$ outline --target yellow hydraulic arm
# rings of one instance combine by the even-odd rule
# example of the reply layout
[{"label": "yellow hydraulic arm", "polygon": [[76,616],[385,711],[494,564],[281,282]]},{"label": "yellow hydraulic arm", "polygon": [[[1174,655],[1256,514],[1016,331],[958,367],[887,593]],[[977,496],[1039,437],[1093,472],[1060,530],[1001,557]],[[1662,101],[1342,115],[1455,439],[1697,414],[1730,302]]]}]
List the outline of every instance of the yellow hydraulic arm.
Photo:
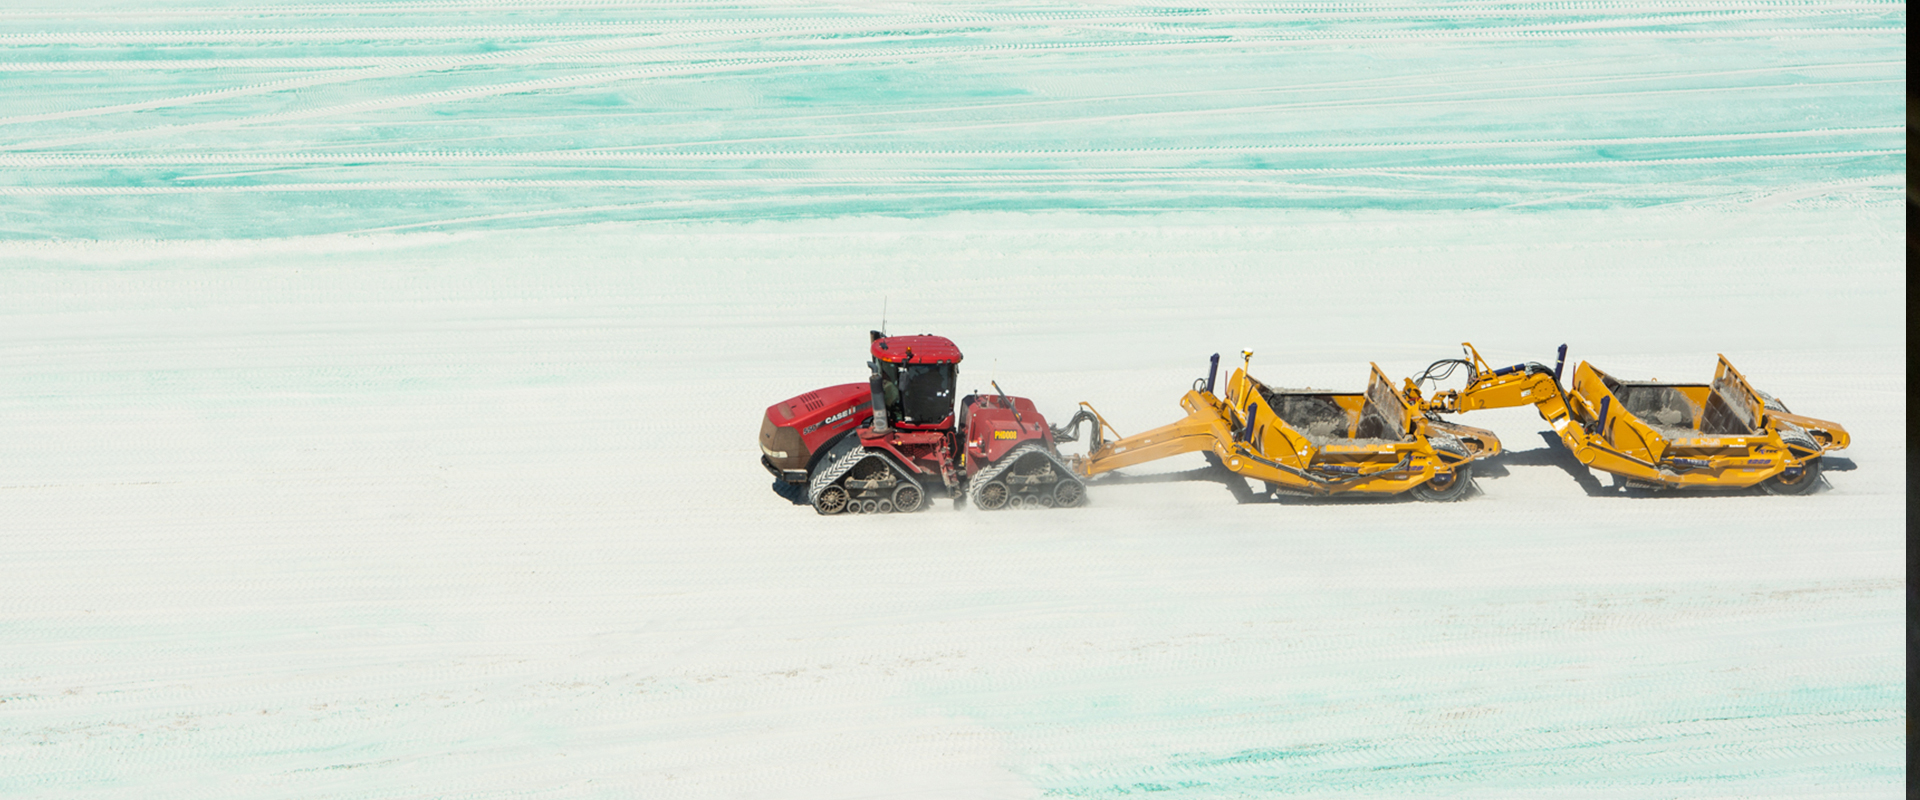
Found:
[{"label": "yellow hydraulic arm", "polygon": [[[1082,476],[1087,477],[1180,454],[1211,450],[1215,441],[1232,439],[1226,415],[1231,413],[1214,394],[1197,389],[1188,391],[1180,402],[1189,415],[1180,421],[1131,436],[1121,437],[1092,406],[1084,402],[1080,404],[1097,422],[1086,456],[1069,456],[1069,464]],[[1105,440],[1104,433],[1114,433],[1114,440]]]},{"label": "yellow hydraulic arm", "polygon": [[[1418,379],[1406,379],[1402,397],[1424,412],[1445,413],[1533,405],[1581,464],[1655,487],[1741,487],[1762,483],[1773,493],[1801,493],[1820,468],[1811,461],[1828,451],[1846,447],[1850,440],[1838,424],[1788,413],[1769,398],[1764,409],[1756,399],[1750,417],[1754,429],[1745,433],[1713,434],[1683,430],[1679,436],[1657,431],[1623,407],[1599,371],[1583,361],[1575,372],[1569,388],[1562,388],[1561,374],[1565,364],[1565,344],[1551,369],[1535,362],[1492,369],[1470,343],[1462,343],[1470,359],[1436,362],[1422,381],[1443,364],[1466,364],[1471,371],[1467,387],[1422,398]],[[1716,380],[1737,381],[1744,394],[1759,397],[1722,355]]]},{"label": "yellow hydraulic arm", "polygon": [[1556,427],[1569,417],[1568,399],[1559,384],[1567,346],[1560,345],[1557,362],[1551,369],[1537,363],[1516,364],[1499,368],[1492,368],[1470,343],[1462,343],[1470,358],[1469,366],[1473,377],[1464,389],[1439,392],[1430,399],[1423,398],[1416,378],[1406,378],[1402,395],[1413,405],[1423,411],[1446,413],[1534,405],[1548,422]]},{"label": "yellow hydraulic arm", "polygon": [[1627,453],[1600,436],[1589,434],[1586,423],[1602,416],[1585,399],[1562,389],[1560,379],[1565,362],[1566,345],[1560,345],[1555,366],[1550,369],[1536,362],[1492,368],[1470,343],[1461,343],[1470,358],[1471,376],[1465,389],[1440,392],[1423,402],[1415,379],[1407,379],[1403,391],[1409,401],[1430,412],[1449,413],[1532,405],[1580,462],[1606,471],[1624,474],[1657,473],[1660,465],[1646,454]]}]

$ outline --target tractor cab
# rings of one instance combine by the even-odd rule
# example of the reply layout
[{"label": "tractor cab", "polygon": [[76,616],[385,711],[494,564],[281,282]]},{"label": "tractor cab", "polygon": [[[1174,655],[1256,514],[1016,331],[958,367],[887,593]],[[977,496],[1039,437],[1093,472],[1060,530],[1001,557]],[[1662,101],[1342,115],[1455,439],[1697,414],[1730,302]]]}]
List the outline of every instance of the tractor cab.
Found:
[{"label": "tractor cab", "polygon": [[904,430],[943,430],[952,428],[957,380],[957,365],[963,357],[956,345],[944,337],[925,335],[887,337],[876,331],[872,333],[870,382],[876,428],[891,426]]}]

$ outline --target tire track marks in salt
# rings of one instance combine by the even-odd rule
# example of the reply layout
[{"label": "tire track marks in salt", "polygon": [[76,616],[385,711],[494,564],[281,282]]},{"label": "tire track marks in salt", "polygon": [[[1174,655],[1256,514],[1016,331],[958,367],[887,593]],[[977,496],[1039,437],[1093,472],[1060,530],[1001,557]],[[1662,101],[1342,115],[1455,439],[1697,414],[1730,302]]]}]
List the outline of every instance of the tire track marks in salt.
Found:
[{"label": "tire track marks in salt", "polygon": [[[1024,27],[1064,24],[1078,26],[1127,23],[1258,22],[1284,21],[1268,15],[1246,14],[1179,15],[1141,13],[1092,16],[1064,15],[946,15],[884,19],[871,22],[804,25],[787,18],[710,20],[697,23],[557,23],[479,26],[406,26],[321,29],[299,28],[171,31],[71,31],[0,34],[0,44],[29,45],[59,45],[250,44],[305,42],[351,42],[397,40],[436,40],[525,38],[567,36],[593,36],[679,33],[688,37],[698,33],[727,38],[746,36],[840,34],[907,29],[944,30],[992,25]],[[1318,15],[1288,15],[1297,18],[1323,18]]]},{"label": "tire track marks in salt", "polygon": [[[412,38],[495,38],[504,36],[646,34],[607,42],[556,45],[509,52],[427,58],[364,68],[356,72],[303,77],[124,104],[0,118],[0,125],[24,124],[148,110],[326,85],[488,64],[537,63],[549,57],[624,49],[762,38],[772,33],[788,35],[839,35],[913,28],[921,35],[1007,22],[1005,17],[983,15],[964,18],[913,18],[852,25],[796,25],[785,21],[756,27],[674,33],[675,25],[642,24],[622,25],[436,26],[384,29],[359,28],[322,31],[145,32],[127,35],[149,43],[156,37],[190,37],[181,41],[230,41],[257,43],[292,34],[332,37],[329,41],[366,39],[390,34]],[[1475,31],[1424,31],[1350,34],[1313,32],[1275,36],[1228,36],[1223,40],[1200,42],[1123,43],[1054,43],[1042,45],[988,45],[914,50],[922,56],[951,56],[1036,48],[1151,49],[1168,46],[1244,46],[1260,43],[1317,41],[1321,42],[1402,37],[1422,39],[1458,37],[1588,35],[1564,28],[1673,23],[1673,17],[1661,17],[1502,27]],[[1271,21],[1254,14],[1158,15],[1145,13],[1076,19],[1082,25],[1146,20]],[[0,34],[0,43],[109,44],[118,33],[76,33]],[[813,66],[906,56],[906,51],[895,49],[873,53],[847,50],[786,61],[791,66]],[[1718,21],[1745,14],[1790,15],[1779,6],[1765,5],[1746,11],[1687,12],[1691,21]],[[1699,35],[1804,35],[1829,29],[1769,29],[1765,31],[1701,31]],[[505,92],[579,84],[555,84],[556,78],[497,85]],[[1016,19],[1018,25],[1045,25],[1066,21],[1066,16]],[[618,70],[582,79],[587,82],[621,80]],[[1609,32],[1604,35],[1681,35],[1674,32]],[[731,63],[773,65],[767,58],[746,58]],[[89,143],[99,138],[56,140],[57,144]],[[1887,4],[1859,3],[1843,7],[1883,7]],[[488,96],[482,87],[468,97]]]},{"label": "tire track marks in salt", "polygon": [[1016,52],[1111,50],[1156,50],[1215,46],[1222,43],[1058,43],[885,50],[875,52],[849,51],[805,56],[752,58],[694,65],[638,67],[590,73],[585,75],[527,80],[408,95],[318,108],[196,123],[187,123],[7,145],[0,145],[0,149],[28,149],[94,143],[154,132],[174,133],[326,117],[360,112],[476,99],[512,93],[610,83],[644,78],[714,74],[779,67],[822,66],[959,55],[997,55]]},{"label": "tire track marks in salt", "polygon": [[[639,212],[680,212],[680,217],[656,220],[642,216],[628,219],[629,223],[685,222],[690,212],[705,213],[709,219],[770,221],[806,218],[817,215],[793,208],[798,205],[813,207],[820,198],[803,195],[749,195],[723,198],[676,197],[639,202],[580,205],[500,213],[441,218],[430,221],[363,227],[343,232],[356,235],[429,229],[452,230],[497,223],[536,220],[592,219],[606,215]],[[1258,183],[1244,182],[1214,184],[1208,193],[1217,197],[1270,198],[1275,188],[1302,194],[1344,199],[1353,196],[1454,199],[1459,192],[1401,187],[1322,185],[1295,181]],[[1112,201],[1125,200],[1129,209],[1140,212],[1188,212],[1195,209],[1178,187],[1132,186],[1121,184],[1077,184],[1072,187],[1059,187],[1051,196]],[[922,205],[933,200],[960,202],[978,200],[980,194],[963,186],[931,189],[906,185],[912,191],[894,191],[890,185],[865,186],[859,199],[870,202],[901,201]],[[1668,194],[1657,188],[1618,183],[1571,184],[1567,181],[1536,180],[1512,176],[1474,176],[1483,183],[1532,189],[1579,185],[1603,187],[1595,193],[1629,197],[1636,192]],[[1420,174],[1399,175],[1396,170],[1381,168],[1376,175],[1428,181],[1443,176]],[[1257,187],[1259,191],[1233,191],[1234,187]],[[1714,199],[1724,197],[1725,190],[1711,190]]]},{"label": "tire track marks in salt", "polygon": [[432,165],[451,163],[531,162],[612,163],[742,159],[760,160],[783,159],[939,157],[944,158],[1080,158],[1102,156],[1202,156],[1302,152],[1339,152],[1570,147],[1752,141],[1856,136],[1905,132],[1904,126],[1873,127],[1668,136],[1373,143],[1326,143],[1199,147],[1060,149],[941,150],[937,149],[761,151],[641,152],[617,149],[598,149],[571,151],[491,152],[462,151],[430,152],[262,153],[128,155],[0,153],[0,166],[23,167],[90,166],[285,165],[341,166],[362,163]]},{"label": "tire track marks in salt", "polygon": [[[818,66],[908,60],[934,55],[991,55],[1076,50],[1145,50],[1202,48],[1222,43],[1097,44],[1000,45],[856,53],[786,58],[768,58],[685,66],[653,66],[596,72],[583,75],[517,81],[245,117],[0,145],[0,150],[25,150],[111,141],[143,134],[170,134],[337,116],[361,112],[471,100],[507,94],[610,83],[647,78],[680,77],[756,70],[779,66]],[[1081,118],[982,123],[971,125],[915,128],[915,132],[947,132],[1021,126],[1070,124],[1278,110],[1296,110],[1362,106],[1372,108],[1447,102],[1429,99],[1410,102],[1405,98],[1447,98],[1546,86],[1560,87],[1656,79],[1660,78],[1609,78],[1404,96],[1388,101],[1330,101],[1247,106],[1233,108],[1147,112]],[[1574,99],[1678,93],[1767,90],[1804,83],[1758,86],[1717,87],[1541,97],[1495,98],[1499,102],[1540,99]],[[644,147],[667,147],[887,135],[900,135],[903,131],[856,131],[839,133],[659,144]],[[1903,83],[1900,79],[1825,82],[1826,86]]]},{"label": "tire track marks in salt", "polygon": [[594,10],[735,7],[728,2],[673,2],[669,0],[554,0],[550,2],[515,0],[465,2],[451,0],[447,2],[376,3],[346,3],[309,5],[158,8],[148,7],[121,10],[23,11],[0,11],[0,19],[164,19],[206,17],[318,16],[348,16],[425,13],[578,10]]},{"label": "tire track marks in salt", "polygon": [[[1000,687],[973,683],[952,705],[982,710],[1022,743],[1046,790],[1068,796],[1105,796],[1176,787],[1218,794],[1429,793],[1444,786],[1521,787],[1532,794],[1558,794],[1551,786],[1632,797],[1709,775],[1718,793],[1749,794],[1741,779],[1777,787],[1808,777],[1770,769],[1777,764],[1886,762],[1900,740],[1896,683],[1853,684],[1861,665],[1814,657],[1755,656],[1721,644],[1661,647],[1668,637],[1759,636],[1784,616],[1825,622],[1812,632],[1844,652],[1865,642],[1899,582],[1881,580],[1822,586],[1817,607],[1754,592],[1710,588],[1692,595],[1615,593],[1551,600],[1529,593],[1507,600],[1523,614],[1502,618],[1499,599],[1451,597],[1458,607],[1407,598],[1418,610],[1383,613],[1360,597],[1353,607],[1313,609],[1308,620],[1287,620],[1285,654],[1259,659],[1253,647],[1213,646],[1205,654],[1172,654],[1099,685],[1062,664],[1063,678],[1024,685],[1038,709],[993,708]],[[1127,696],[1125,720],[1149,729],[1116,731],[1109,716],[1090,706],[1107,694]],[[1808,698],[1800,693],[1811,675],[1849,675],[1812,681],[1836,688],[1841,698]],[[1268,688],[1221,699],[1211,687],[1245,682]],[[1358,648],[1347,617],[1377,620]],[[1749,766],[1731,775],[1717,766],[1737,763]],[[1138,745],[1115,753],[1117,738]]]},{"label": "tire track marks in salt", "polygon": [[[585,42],[527,48],[510,52],[404,59],[352,73],[296,78],[275,82],[118,105],[32,115],[0,117],[0,125],[47,121],[121,112],[138,111],[292,89],[489,64],[541,64],[556,56],[673,45],[702,44],[763,38],[771,29],[785,34],[832,35],[895,30],[899,24],[881,24],[816,26],[781,26],[763,29],[727,30],[718,32],[664,33],[670,26],[648,25],[622,26],[626,33],[642,32],[648,35],[628,36],[600,42]],[[940,22],[928,20],[903,23],[922,27],[945,28],[977,26],[977,22]],[[491,38],[488,28],[461,38]],[[268,61],[296,63],[300,60],[276,59]],[[710,56],[699,55],[700,60],[716,60]],[[258,44],[262,41],[240,40],[248,44]],[[0,45],[8,38],[0,34]],[[742,62],[753,58],[735,58]]]},{"label": "tire track marks in salt", "polygon": [[[444,2],[301,4],[258,6],[143,7],[110,10],[0,11],[0,19],[176,18],[187,17],[336,16],[526,10],[577,10],[739,8],[734,3],[660,0],[479,0],[470,2],[451,0]],[[1858,5],[1860,0],[1813,2],[1806,0],[1731,0],[1721,3],[1702,3],[1697,0],[1655,0],[1651,2],[1625,2],[1621,0],[1464,0],[1460,2],[1410,3],[1361,3],[1313,2],[1270,4],[1229,4],[1239,12],[1334,12],[1347,9],[1370,10],[1385,9],[1397,13],[1416,14],[1423,10],[1439,8],[1511,11],[1618,8],[1682,8],[1765,7],[1786,6],[1815,8]],[[1216,13],[1202,8],[1182,12],[1162,11],[1141,13],[1200,15]],[[1035,15],[1039,12],[991,12],[1007,16]],[[1083,15],[1112,14],[1110,10],[1076,12]],[[1007,8],[1028,8],[1022,3],[1000,3]],[[975,3],[974,8],[990,7],[991,3]]]},{"label": "tire track marks in salt", "polygon": [[[1316,4],[1236,7],[1232,10],[1195,9],[1184,11],[1160,9],[1129,12],[1116,9],[1074,11],[1014,12],[982,10],[903,19],[941,18],[1028,25],[1060,22],[1078,25],[1111,23],[1118,24],[1321,20],[1458,18],[1589,15],[1612,12],[1664,15],[1761,13],[1815,15],[1855,11],[1886,11],[1903,9],[1903,3],[1869,0],[1841,0],[1823,3],[1742,1],[1719,3],[1685,2],[1599,2],[1506,3],[1446,3],[1383,7],[1369,4]],[[382,5],[359,8],[352,5],[241,9],[187,9],[152,12],[0,12],[0,19],[172,19],[202,17],[275,17],[320,16],[344,18],[385,14],[531,10],[659,10],[660,4],[565,4],[543,5],[513,3],[475,7]],[[462,31],[485,31],[487,35],[544,35],[615,30],[622,23],[539,23],[513,26],[435,26],[351,29],[372,37],[385,37],[389,31],[418,30],[430,37],[457,35]],[[297,36],[307,32],[297,28],[276,29],[222,29],[183,31],[120,31],[19,34],[49,37],[36,43],[93,44],[123,43],[113,37],[258,35],[264,37]],[[781,17],[724,17],[662,23],[667,29],[709,29],[743,25],[770,19],[797,19],[792,15]],[[69,40],[63,37],[104,36],[106,38]],[[152,43],[150,39],[138,38],[133,43]]]},{"label": "tire track marks in salt", "polygon": [[[661,33],[667,26],[648,24],[583,25],[536,27],[417,28],[306,30],[297,29],[189,32],[57,33],[0,34],[0,46],[55,45],[259,44],[271,42],[337,43],[378,41],[386,39],[419,40],[501,39],[564,36],[625,36]],[[1579,23],[1546,23],[1497,27],[1478,30],[1457,30],[1302,33],[1242,38],[1238,41],[1337,42],[1382,41],[1427,41],[1497,39],[1512,36],[1565,39],[1610,36],[1631,36],[1639,38],[1738,38],[1895,33],[1905,28],[1878,26],[1834,27],[1805,27],[1720,31],[1626,31],[1608,32],[1560,30],[1567,26],[1634,25],[1634,19],[1615,22],[1602,20]],[[977,28],[990,23],[1009,24],[999,20],[958,20],[945,23],[900,21],[859,27],[871,30],[895,30],[902,27]],[[771,27],[751,34],[762,38],[771,34],[797,35],[858,32]],[[1713,14],[1702,11],[1698,23],[1745,17],[1742,13]],[[1071,20],[1058,19],[1020,24],[1027,26],[1068,24]],[[1673,20],[1649,17],[1644,24],[1673,24]],[[1807,16],[1755,11],[1768,17]],[[1075,28],[1095,25],[1098,19],[1075,24]],[[728,32],[725,36],[741,36],[741,32]]]},{"label": "tire track marks in salt", "polygon": [[540,63],[553,56],[593,52],[634,46],[648,40],[644,37],[636,39],[620,39],[559,45],[506,52],[428,58],[398,59],[392,63],[346,73],[330,73],[129,103],[38,114],[0,117],[0,125],[14,125],[142,111],[327,85],[494,64]]},{"label": "tire track marks in salt", "polygon": [[[566,204],[566,188],[613,187],[580,203],[620,200],[621,188],[687,201],[724,195],[755,208],[757,188],[818,200],[829,196],[965,206],[1001,195],[1023,208],[1050,203],[1177,207],[1183,191],[1230,204],[1309,192],[1350,200],[1359,192],[1482,206],[1562,201],[1580,191],[1631,204],[1778,190],[1787,198],[1798,171],[1823,187],[1877,173],[1900,147],[1876,90],[1894,84],[1891,43],[1904,37],[1904,5],[1885,2],[1457,2],[1440,4],[1264,3],[1218,8],[1035,9],[997,3],[950,14],[913,9],[774,8],[627,2],[396,2],[265,8],[251,19],[232,9],[135,9],[72,17],[64,27],[114,30],[19,32],[42,15],[0,13],[1,45],[69,36],[144,57],[134,62],[12,62],[0,70],[41,96],[1,106],[0,165],[21,172],[8,196],[249,192],[462,192],[440,215],[502,219],[551,210],[497,207],[516,188],[562,187],[544,202]],[[3,222],[9,233],[53,227],[75,202],[16,203]],[[100,227],[194,228],[193,220],[101,204]],[[363,228],[352,212],[286,213],[327,201],[259,201],[280,219]],[[1766,56],[1662,65],[1647,53],[1738,50],[1715,39],[1773,49]],[[1194,70],[1199,80],[1176,83],[1113,77],[1171,65]],[[70,91],[98,78],[74,74],[93,66],[131,77],[110,91]],[[166,37],[225,37],[191,52],[133,42]],[[859,97],[878,66],[899,79],[866,104]],[[1784,114],[1785,105],[1822,93],[1836,100],[1812,114]],[[427,54],[408,58],[377,47],[415,37]],[[512,52],[475,52],[482,39],[519,36]],[[1825,52],[1802,37],[1859,36]],[[112,58],[54,46],[15,53]],[[1553,120],[1561,110],[1579,107],[1580,127]],[[287,36],[314,36],[313,45],[272,46]],[[168,83],[164,70],[212,70]],[[156,54],[205,55],[172,63],[149,57]],[[566,7],[573,16],[517,14]],[[1602,117],[1612,107],[1626,112],[1619,125]],[[1511,132],[1477,126],[1516,121]],[[1269,162],[1286,169],[1234,169]]]},{"label": "tire track marks in salt", "polygon": [[[1375,78],[1239,88],[1127,94],[1025,101],[968,104],[805,115],[782,115],[783,120],[826,120],[1006,109],[1227,95],[1254,95],[1342,91],[1385,84],[1398,87],[1407,83],[1402,76]],[[1671,72],[1593,79],[1588,82],[1605,82],[1718,77],[1865,68],[1904,66],[1906,62],[1901,60],[1828,63],[1808,63],[1747,69]],[[1523,67],[1496,67],[1423,72],[1421,78],[1428,82],[1472,76],[1479,77],[1519,71],[1535,72],[1539,67],[1531,65]],[[1567,82],[1523,84],[1515,88],[1579,85]],[[1500,83],[1493,80],[1479,80],[1478,84]]]},{"label": "tire track marks in salt", "polygon": [[[1749,86],[1735,86],[1581,94],[1556,94],[1510,97],[1485,97],[1465,99],[1446,99],[1478,94],[1542,88],[1542,85],[1410,95],[1381,100],[1322,101],[1256,105],[1214,109],[1201,109],[1104,115],[1099,116],[981,123],[953,126],[922,126],[914,128],[813,134],[637,145],[634,149],[704,146],[885,136],[899,136],[923,133],[947,133],[998,128],[1080,125],[1091,123],[1224,115],[1254,111],[1297,111],[1341,108],[1374,110],[1397,107],[1496,103],[1505,104],[1526,101],[1576,101],[1593,99],[1703,93],[1764,91],[1809,86],[1806,82]],[[1821,86],[1868,85],[1905,83],[1900,79],[1822,82]],[[1601,79],[1550,84],[1559,87],[1633,81],[1637,78]]]},{"label": "tire track marks in salt", "polygon": [[1792,161],[1822,159],[1852,159],[1906,154],[1905,148],[1890,149],[1659,159],[1500,163],[1496,164],[1286,168],[1263,170],[1181,169],[1143,171],[1038,171],[996,175],[941,176],[934,175],[908,176],[887,175],[834,178],[683,179],[502,179],[391,181],[227,186],[150,186],[80,187],[0,186],[0,196],[80,196],[229,193],[375,191],[470,189],[705,187],[832,186],[890,184],[964,184],[997,185],[1032,183],[1043,177],[1050,183],[1109,183],[1122,180],[1178,179],[1188,181],[1208,178],[1242,180],[1283,175],[1342,175],[1408,173],[1455,173],[1494,170],[1523,171],[1669,165]]}]

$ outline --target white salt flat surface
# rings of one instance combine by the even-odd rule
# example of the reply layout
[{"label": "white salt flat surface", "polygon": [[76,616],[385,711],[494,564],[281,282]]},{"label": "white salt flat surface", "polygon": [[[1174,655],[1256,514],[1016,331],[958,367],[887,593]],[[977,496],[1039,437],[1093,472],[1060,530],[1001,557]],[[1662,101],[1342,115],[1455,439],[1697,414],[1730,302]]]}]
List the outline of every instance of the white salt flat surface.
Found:
[{"label": "white salt flat surface", "polygon": [[[1121,219],[1055,214],[571,229],[212,242],[1,242],[0,555],[0,794],[47,797],[1109,797],[1161,789],[1191,797],[1895,797],[1904,783],[1904,284],[1897,209],[1445,214],[1256,212]],[[942,333],[965,350],[961,382],[1031,396],[1055,420],[1086,399],[1126,433],[1169,422],[1208,354],[1254,348],[1254,373],[1277,384],[1359,388],[1370,360],[1400,377],[1472,340],[1494,362],[1548,359],[1557,343],[1622,377],[1709,378],[1717,351],[1798,411],[1843,422],[1857,443],[1821,494],[1630,498],[1587,495],[1523,408],[1461,417],[1500,433],[1511,453],[1469,501],[1237,505],[1217,482],[1095,485],[1083,510],[824,518],[774,495],[753,443],[763,407],[816,386],[862,379],[866,336],[886,303],[891,331]]]}]

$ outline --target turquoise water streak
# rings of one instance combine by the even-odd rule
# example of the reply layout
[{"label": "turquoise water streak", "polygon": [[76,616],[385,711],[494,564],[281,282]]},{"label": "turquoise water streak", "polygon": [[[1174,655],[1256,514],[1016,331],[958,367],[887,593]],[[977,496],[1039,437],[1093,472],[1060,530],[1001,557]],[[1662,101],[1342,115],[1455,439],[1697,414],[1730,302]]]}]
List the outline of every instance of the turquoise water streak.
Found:
[{"label": "turquoise water streak", "polygon": [[[1767,651],[1804,637],[1838,649],[1888,640],[1867,593],[1812,613],[1783,597],[1764,603],[1790,638],[1740,643],[1737,619],[1754,611],[1760,586],[1716,586],[1675,593],[1665,587],[1625,585],[1575,593],[1537,587],[1508,593],[1469,590],[1276,591],[1263,605],[1194,592],[1174,607],[1203,633],[1156,641],[1135,637],[1135,652],[1102,660],[1062,642],[1064,667],[1041,676],[994,671],[929,688],[929,701],[1010,733],[1011,750],[1049,797],[1105,797],[1165,792],[1172,797],[1324,796],[1419,797],[1464,793],[1477,797],[1770,796],[1817,787],[1833,796],[1880,796],[1898,779],[1905,693],[1852,658],[1821,658],[1822,675],[1798,675],[1755,662],[1749,647]],[[1108,602],[1137,616],[1114,619],[1109,644],[1161,622],[1150,607],[1116,597]]]},{"label": "turquoise water streak", "polygon": [[251,4],[160,9],[149,3],[99,2],[0,13],[0,237],[233,238],[382,230],[502,228],[624,220],[739,220],[1072,209],[1105,212],[1271,208],[1534,209],[1889,200],[1904,180],[1905,4],[1840,2],[1269,4],[1191,6],[982,3],[865,8],[832,4],[631,3]]}]

